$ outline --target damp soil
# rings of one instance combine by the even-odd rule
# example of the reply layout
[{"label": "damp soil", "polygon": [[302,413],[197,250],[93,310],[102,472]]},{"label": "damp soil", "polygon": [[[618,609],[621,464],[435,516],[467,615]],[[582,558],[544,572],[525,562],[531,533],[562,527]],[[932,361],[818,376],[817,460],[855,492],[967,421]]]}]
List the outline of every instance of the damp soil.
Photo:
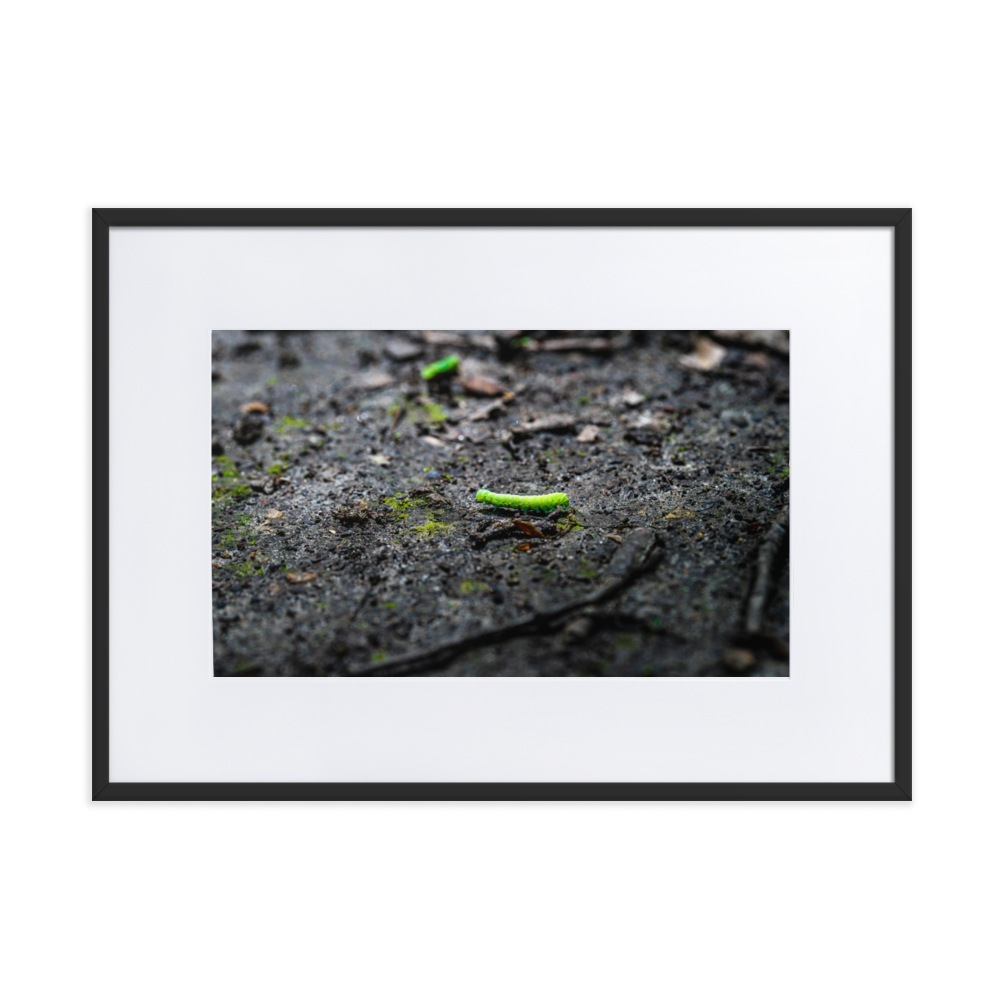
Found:
[{"label": "damp soil", "polygon": [[[789,598],[787,535],[789,492],[789,340],[730,331],[216,331],[212,343],[212,585],[215,671],[218,676],[378,675],[428,649],[437,656],[395,670],[425,676],[788,676]],[[570,507],[556,516],[489,508],[473,498],[480,488],[510,494],[566,493]],[[654,547],[621,588],[601,598],[615,555],[640,532]],[[459,370],[426,382],[420,369],[454,353]]]}]

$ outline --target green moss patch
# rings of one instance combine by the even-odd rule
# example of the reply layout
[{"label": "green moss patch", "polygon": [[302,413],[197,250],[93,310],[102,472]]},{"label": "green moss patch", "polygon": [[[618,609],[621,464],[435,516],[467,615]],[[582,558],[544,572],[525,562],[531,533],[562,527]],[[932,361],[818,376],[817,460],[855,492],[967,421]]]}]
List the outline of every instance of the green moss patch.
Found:
[{"label": "green moss patch", "polygon": [[452,530],[453,526],[450,522],[439,521],[432,518],[423,524],[415,527],[414,531],[430,536]]},{"label": "green moss patch", "polygon": [[289,415],[285,415],[279,420],[277,428],[279,433],[283,435],[293,430],[300,430],[305,428],[310,424],[306,420],[299,418],[295,418]]}]

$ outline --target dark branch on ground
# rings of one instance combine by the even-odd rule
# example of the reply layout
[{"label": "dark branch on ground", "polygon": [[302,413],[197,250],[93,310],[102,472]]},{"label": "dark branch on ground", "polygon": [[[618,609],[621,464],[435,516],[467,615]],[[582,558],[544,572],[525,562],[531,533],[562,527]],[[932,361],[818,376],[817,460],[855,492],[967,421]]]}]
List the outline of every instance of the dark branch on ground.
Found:
[{"label": "dark branch on ground", "polygon": [[785,505],[767,533],[758,554],[756,578],[747,606],[746,623],[746,631],[749,636],[760,635],[770,590],[774,566],[787,538],[789,514],[789,507]]},{"label": "dark branch on ground", "polygon": [[652,529],[640,528],[630,533],[622,542],[612,559],[602,585],[596,592],[509,624],[445,643],[427,650],[390,659],[378,663],[350,668],[352,674],[370,676],[397,676],[422,672],[433,669],[462,652],[509,639],[546,627],[550,627],[573,612],[590,605],[597,605],[614,597],[655,564],[657,557],[653,551],[657,538]]}]

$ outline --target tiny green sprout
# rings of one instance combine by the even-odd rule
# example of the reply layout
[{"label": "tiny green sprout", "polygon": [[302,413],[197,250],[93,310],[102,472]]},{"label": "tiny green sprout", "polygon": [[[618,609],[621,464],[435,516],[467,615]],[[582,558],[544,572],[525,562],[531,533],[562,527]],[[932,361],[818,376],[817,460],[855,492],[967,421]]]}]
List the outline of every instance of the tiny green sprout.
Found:
[{"label": "tiny green sprout", "polygon": [[431,380],[443,375],[450,375],[457,374],[460,364],[460,360],[459,356],[454,354],[424,367],[421,371],[421,377],[425,380]]}]

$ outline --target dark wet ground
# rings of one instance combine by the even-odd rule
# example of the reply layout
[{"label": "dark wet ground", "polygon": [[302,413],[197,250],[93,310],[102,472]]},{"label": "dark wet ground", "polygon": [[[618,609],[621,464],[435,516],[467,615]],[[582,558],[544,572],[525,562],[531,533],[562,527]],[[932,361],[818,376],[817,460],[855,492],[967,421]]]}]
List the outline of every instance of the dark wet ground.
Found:
[{"label": "dark wet ground", "polygon": [[[788,338],[717,334],[711,342],[690,331],[526,332],[225,332],[213,334],[213,589],[216,675],[314,675],[377,672],[401,657],[516,621],[600,591],[615,552],[642,526],[656,533],[653,559],[617,595],[519,635],[417,666],[421,673],[473,676],[786,676],[789,630],[787,546],[770,545],[764,618],[748,628],[748,602],[761,572],[759,554],[788,501]],[[553,522],[515,512],[495,512],[472,500],[479,488],[518,494],[566,492],[572,515]],[[419,378],[420,367],[454,353],[461,357],[461,378],[430,385]],[[698,346],[709,370],[693,370],[680,361]]]}]

